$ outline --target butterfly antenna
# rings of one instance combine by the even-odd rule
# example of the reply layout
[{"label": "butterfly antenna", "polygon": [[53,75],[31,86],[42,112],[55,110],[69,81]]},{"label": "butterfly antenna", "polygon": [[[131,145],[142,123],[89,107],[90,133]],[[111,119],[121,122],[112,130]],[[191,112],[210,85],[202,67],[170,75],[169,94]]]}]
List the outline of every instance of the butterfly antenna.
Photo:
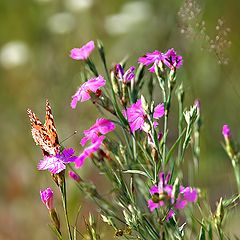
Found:
[{"label": "butterfly antenna", "polygon": [[60,144],[61,144],[73,136],[77,133],[76,129],[72,134],[60,142]]}]

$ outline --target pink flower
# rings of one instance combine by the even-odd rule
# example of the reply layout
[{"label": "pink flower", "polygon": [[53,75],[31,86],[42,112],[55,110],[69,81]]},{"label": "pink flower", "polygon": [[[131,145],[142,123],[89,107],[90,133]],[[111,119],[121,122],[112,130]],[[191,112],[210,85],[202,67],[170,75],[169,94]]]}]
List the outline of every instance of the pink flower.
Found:
[{"label": "pink flower", "polygon": [[[139,129],[142,130],[144,126],[145,120],[147,117],[147,116],[142,106],[142,103],[140,98],[137,102],[128,108],[125,114],[129,123],[131,131],[134,132]],[[163,104],[159,104],[154,110],[153,117],[156,119],[158,119],[164,115],[164,106]],[[157,124],[158,123],[154,123],[155,128]]]},{"label": "pink flower", "polygon": [[42,191],[40,189],[40,194],[42,202],[46,205],[47,209],[49,210],[53,209],[53,192],[51,188],[48,188]]},{"label": "pink flower", "polygon": [[80,143],[83,147],[89,139],[93,143],[95,143],[101,134],[102,135],[103,135],[114,130],[115,128],[115,127],[114,123],[106,119],[103,118],[97,119],[95,124],[89,129],[83,132],[85,136],[84,139],[83,137]]},{"label": "pink flower", "polygon": [[39,162],[38,166],[38,170],[49,170],[51,173],[56,174],[57,174],[66,169],[66,164],[70,163],[71,162],[75,162],[75,161],[77,157],[72,155],[74,154],[74,150],[71,148],[69,149],[64,149],[63,152],[56,155],[44,156],[44,159]]},{"label": "pink flower", "polygon": [[162,103],[160,104],[159,104],[155,107],[153,117],[156,119],[160,118],[164,116],[165,112],[164,104]]},{"label": "pink flower", "polygon": [[186,206],[188,202],[196,202],[197,198],[197,190],[193,188],[188,187],[184,188],[182,185],[180,188],[180,192],[175,204],[175,208],[178,209],[182,209]]},{"label": "pink flower", "polygon": [[158,51],[155,51],[151,53],[148,53],[144,56],[139,58],[138,61],[140,63],[147,66],[153,64],[149,69],[150,72],[155,72],[155,65],[157,65],[161,62],[171,69],[176,68],[180,68],[182,64],[183,60],[182,61],[182,56],[176,54],[176,53],[173,48],[171,49],[169,49],[166,53],[162,53]]},{"label": "pink flower", "polygon": [[94,42],[92,41],[88,41],[90,42],[86,43],[83,47],[79,48],[74,48],[71,50],[70,57],[75,60],[86,60],[94,49],[95,47]]},{"label": "pink flower", "polygon": [[[153,53],[148,53],[144,56],[139,58],[138,61],[139,63],[143,63],[142,64],[147,66],[153,64],[157,64],[161,61],[162,61],[164,57],[163,57],[162,53],[156,50],[157,51],[151,52]],[[151,72],[155,72],[154,65],[148,70]]]},{"label": "pink flower", "polygon": [[169,178],[170,180],[170,175],[168,174],[166,175],[166,179],[164,173],[160,173],[159,176],[160,180],[159,181],[158,187],[157,185],[152,186],[149,191],[152,196],[153,197],[149,200],[148,201],[148,206],[151,212],[155,210],[154,209],[164,206],[166,201],[168,201],[172,199],[172,186],[168,184]]},{"label": "pink flower", "polygon": [[170,209],[168,213],[167,212],[166,220],[169,221],[175,214],[173,209]]},{"label": "pink flower", "polygon": [[81,181],[81,179],[79,175],[72,171],[69,171],[69,177],[73,179],[74,181],[79,182]]},{"label": "pink flower", "polygon": [[201,106],[201,103],[199,99],[197,99],[194,101],[194,104],[199,110]]},{"label": "pink flower", "polygon": [[136,67],[132,66],[124,73],[124,69],[123,68],[120,64],[116,64],[115,69],[116,75],[119,80],[120,81],[121,81],[125,84],[126,84],[132,80],[135,76],[134,72],[135,68]]},{"label": "pink flower", "polygon": [[91,156],[94,152],[98,151],[105,137],[106,136],[100,136],[92,145],[87,148],[85,148],[82,154],[76,159],[75,163],[75,167],[78,168],[82,167],[82,165],[83,165],[86,158],[91,157]]},{"label": "pink flower", "polygon": [[72,97],[71,106],[74,110],[75,109],[78,101],[83,102],[88,100],[91,98],[90,93],[96,93],[100,88],[106,84],[106,80],[101,76],[97,76],[99,77],[93,78],[84,83],[77,91]]},{"label": "pink flower", "polygon": [[182,56],[176,54],[176,53],[172,47],[171,49],[169,49],[165,54],[164,52],[164,57],[163,62],[165,65],[171,69],[173,68],[177,68],[177,69],[181,67],[183,62]]},{"label": "pink flower", "polygon": [[169,219],[173,217],[175,208],[176,209],[183,209],[190,202],[196,202],[198,196],[197,191],[195,188],[187,187],[180,186],[180,188],[177,198],[173,192],[173,186],[169,183],[171,176],[170,174],[165,175],[162,171],[159,175],[159,181],[158,185],[155,185],[150,188],[151,199],[148,200],[148,208],[149,208],[151,212],[155,210],[154,209],[162,207],[169,207],[169,205],[171,205],[171,209],[167,209],[168,213],[167,212],[166,220],[169,221]]},{"label": "pink flower", "polygon": [[222,129],[222,133],[225,139],[229,139],[231,135],[231,131],[228,125],[226,124],[224,124]]}]

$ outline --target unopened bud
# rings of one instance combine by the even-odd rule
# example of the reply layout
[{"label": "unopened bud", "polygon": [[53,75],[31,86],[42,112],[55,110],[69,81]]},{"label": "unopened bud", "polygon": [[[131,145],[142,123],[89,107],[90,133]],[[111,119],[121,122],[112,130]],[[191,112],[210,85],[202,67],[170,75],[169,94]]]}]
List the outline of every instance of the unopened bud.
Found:
[{"label": "unopened bud", "polygon": [[69,177],[73,179],[74,181],[78,182],[82,181],[81,177],[79,175],[72,171],[69,171]]},{"label": "unopened bud", "polygon": [[60,234],[60,222],[57,214],[55,210],[56,209],[53,209],[49,210],[50,217],[55,227]]},{"label": "unopened bud", "polygon": [[119,88],[119,84],[115,76],[115,73],[113,69],[111,72],[111,81],[114,93],[118,95],[119,95],[119,91],[120,93]]},{"label": "unopened bud", "polygon": [[221,225],[222,222],[224,217],[224,208],[222,202],[222,198],[220,198],[220,200],[217,206],[216,212],[214,218],[215,216],[215,224],[220,225]]},{"label": "unopened bud", "polygon": [[141,99],[142,107],[147,114],[148,111],[148,105],[143,95],[141,95]]},{"label": "unopened bud", "polygon": [[63,171],[57,174],[52,174],[52,177],[55,182],[57,185],[58,186],[61,188],[63,185],[64,180],[65,170],[63,170]]},{"label": "unopened bud", "polygon": [[180,189],[180,185],[179,178],[176,178],[176,179],[173,185],[173,194],[175,201],[178,197]]}]

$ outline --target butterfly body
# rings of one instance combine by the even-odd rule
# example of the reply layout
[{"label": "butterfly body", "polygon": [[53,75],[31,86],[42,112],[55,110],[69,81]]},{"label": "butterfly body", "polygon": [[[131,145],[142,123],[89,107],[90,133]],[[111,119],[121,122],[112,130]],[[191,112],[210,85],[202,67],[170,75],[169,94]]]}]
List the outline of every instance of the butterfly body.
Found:
[{"label": "butterfly body", "polygon": [[58,139],[58,137],[52,113],[51,107],[47,99],[46,102],[46,114],[45,121],[44,125],[36,116],[34,112],[31,111],[33,110],[27,109],[27,113],[29,117],[31,124],[32,129],[31,130],[33,138],[36,144],[40,146],[43,152],[43,156],[55,155],[59,153],[60,153],[60,145]]}]

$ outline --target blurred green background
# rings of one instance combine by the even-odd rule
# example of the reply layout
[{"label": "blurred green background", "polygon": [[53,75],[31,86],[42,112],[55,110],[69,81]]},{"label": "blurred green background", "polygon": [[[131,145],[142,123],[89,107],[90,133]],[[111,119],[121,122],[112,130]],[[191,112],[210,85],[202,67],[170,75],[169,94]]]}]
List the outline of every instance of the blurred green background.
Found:
[{"label": "blurred green background", "polygon": [[[15,239],[22,240],[54,239],[48,225],[49,221],[47,211],[39,198],[39,189],[54,185],[47,172],[38,172],[36,168],[38,160],[42,157],[40,149],[36,147],[31,137],[29,120],[25,109],[30,108],[43,120],[45,112],[45,99],[48,98],[51,103],[60,139],[64,139],[78,129],[78,134],[70,138],[65,144],[74,147],[80,153],[79,141],[82,131],[90,126],[99,114],[91,103],[79,104],[76,110],[70,109],[70,100],[80,83],[80,63],[69,58],[70,48],[81,46],[89,40],[101,39],[105,46],[110,67],[124,57],[129,55],[129,62],[136,65],[137,58],[146,53],[157,49],[163,51],[173,47],[184,57],[184,66],[179,72],[178,81],[183,82],[186,92],[186,103],[191,105],[196,98],[201,99],[201,108],[203,120],[201,144],[202,150],[199,174],[195,179],[194,185],[207,190],[213,211],[220,196],[228,196],[237,191],[231,165],[221,145],[222,140],[221,129],[223,124],[228,123],[232,129],[235,139],[239,139],[240,101],[239,67],[240,63],[240,35],[239,22],[240,0],[202,0],[198,2],[178,0],[140,0],[136,1],[126,0],[111,1],[106,0],[0,0],[0,105],[1,111],[0,118],[1,138],[0,185],[1,189],[0,200],[0,239],[11,240]],[[82,202],[89,205],[80,215],[79,224],[83,225],[83,216],[87,217],[88,211],[94,208],[76,189],[71,188],[72,216]],[[84,178],[91,179],[104,191],[99,175],[88,164],[79,172]],[[239,212],[232,214],[231,221],[228,225],[233,233],[239,234]],[[55,204],[61,212],[60,196],[56,196]],[[92,57],[98,62],[99,58],[96,50]],[[103,232],[108,228],[104,227]]]}]

